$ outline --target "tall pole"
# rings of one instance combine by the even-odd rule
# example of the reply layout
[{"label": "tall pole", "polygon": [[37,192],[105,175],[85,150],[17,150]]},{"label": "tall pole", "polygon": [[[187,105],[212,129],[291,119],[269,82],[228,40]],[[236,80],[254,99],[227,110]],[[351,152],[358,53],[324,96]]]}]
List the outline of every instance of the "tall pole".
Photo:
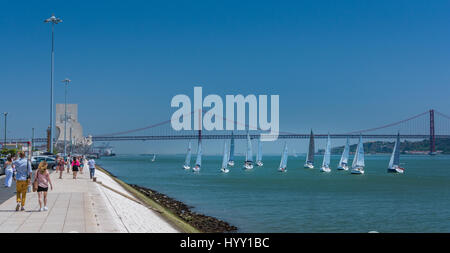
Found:
[{"label": "tall pole", "polygon": [[64,156],[65,158],[67,153],[66,144],[66,138],[67,120],[67,88],[68,84],[72,81],[71,80],[67,78],[61,81],[65,83],[65,108],[64,125]]},{"label": "tall pole", "polygon": [[5,117],[4,122],[5,126],[4,131],[4,143],[3,148],[6,148],[7,132],[7,118],[8,112],[4,112],[3,115],[4,113],[4,119]]},{"label": "tall pole", "polygon": [[72,154],[73,149],[72,134],[72,128],[70,128],[70,154]]},{"label": "tall pole", "polygon": [[59,23],[63,21],[62,20],[58,18],[56,18],[53,13],[52,16],[44,21],[46,23],[51,23],[52,25],[52,41],[51,62],[51,71],[50,98],[50,148],[49,152],[53,153],[53,146],[54,126],[54,117],[53,113],[54,101],[54,90],[53,92],[54,83],[53,78],[54,80],[54,25]]},{"label": "tall pole", "polygon": [[432,155],[436,154],[435,147],[435,132],[434,115],[434,110],[432,109],[429,111],[430,115],[430,155]]},{"label": "tall pole", "polygon": [[30,151],[31,153],[31,155],[34,149],[34,130],[36,129],[32,128],[32,132],[31,147],[31,151]]}]

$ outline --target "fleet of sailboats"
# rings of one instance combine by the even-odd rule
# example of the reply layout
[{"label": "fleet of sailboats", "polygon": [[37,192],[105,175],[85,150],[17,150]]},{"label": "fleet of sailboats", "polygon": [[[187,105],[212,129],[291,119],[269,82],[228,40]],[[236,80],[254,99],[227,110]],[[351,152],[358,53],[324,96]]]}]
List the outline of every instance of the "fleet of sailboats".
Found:
[{"label": "fleet of sailboats", "polygon": [[311,129],[310,137],[309,141],[308,152],[306,156],[306,160],[304,165],[304,169],[305,168],[313,169],[314,167],[314,154],[315,150],[314,143],[314,137],[313,132]]},{"label": "fleet of sailboats", "polygon": [[325,151],[323,160],[321,169],[319,170],[322,172],[331,172],[330,166],[331,152],[331,141],[330,136],[328,133],[327,142],[327,143]]},{"label": "fleet of sailboats", "polygon": [[280,165],[278,171],[282,172],[286,172],[287,171],[287,167],[288,151],[287,144],[285,141],[285,143],[281,157]]},{"label": "fleet of sailboats", "polygon": [[364,174],[364,168],[365,164],[364,159],[364,152],[362,136],[360,135],[359,141],[352,164],[351,174]]},{"label": "fleet of sailboats", "polygon": [[402,173],[404,172],[404,168],[400,167],[400,135],[398,132],[397,137],[397,138],[395,142],[394,147],[390,160],[389,164],[388,169],[387,171],[390,173]]},{"label": "fleet of sailboats", "polygon": [[247,135],[247,143],[246,156],[243,168],[247,170],[253,169],[253,159],[252,146],[250,136],[248,132]]},{"label": "fleet of sailboats", "polygon": [[[358,143],[350,170],[351,174],[364,174],[365,161],[364,158],[364,145],[362,135],[360,135]],[[220,171],[224,173],[231,171],[227,168],[234,165],[234,151],[235,143],[234,134],[232,132],[229,151],[227,148],[227,142],[225,139],[223,150],[222,163]],[[388,168],[388,173],[404,173],[404,168],[400,168],[400,134],[398,133],[391,156]],[[330,164],[331,156],[331,139],[328,133],[327,141],[321,168],[320,169],[321,172],[331,172]],[[342,155],[338,164],[337,170],[349,171],[349,166],[348,164],[350,152],[350,145],[349,138],[347,138]],[[314,135],[311,129],[308,150],[304,167],[307,168],[314,168]],[[251,139],[249,134],[247,131],[247,145],[244,166],[243,166],[245,170],[253,169],[253,155]],[[280,166],[278,170],[281,172],[287,171],[288,150],[286,141],[281,156]],[[199,172],[201,167],[202,157],[202,141],[199,140],[198,145],[197,156],[193,170],[195,172]],[[191,143],[190,141],[188,144],[186,156],[183,166],[184,170],[189,170],[192,150]],[[262,159],[262,147],[261,140],[258,138],[257,147],[256,164],[259,166],[263,166]],[[156,159],[156,154],[154,154],[152,161]]]},{"label": "fleet of sailboats", "polygon": [[348,166],[348,162],[350,150],[349,138],[347,136],[346,144],[343,151],[341,158],[339,162],[337,170],[343,170],[347,171],[349,169]]}]

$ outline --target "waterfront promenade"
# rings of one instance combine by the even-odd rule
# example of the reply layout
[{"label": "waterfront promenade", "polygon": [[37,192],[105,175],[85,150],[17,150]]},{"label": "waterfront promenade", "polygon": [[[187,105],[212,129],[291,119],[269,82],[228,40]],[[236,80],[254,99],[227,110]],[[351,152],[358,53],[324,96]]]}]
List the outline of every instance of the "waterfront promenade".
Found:
[{"label": "waterfront promenade", "polygon": [[72,179],[72,175],[64,171],[62,179],[58,179],[56,173],[51,173],[51,177],[54,187],[54,191],[49,191],[48,198],[48,211],[39,212],[39,206],[36,192],[28,193],[25,207],[25,211],[16,212],[15,182],[10,189],[4,187],[4,175],[0,177],[0,233],[15,232],[45,233],[49,232],[97,233],[158,232],[179,232],[176,228],[166,221],[156,212],[141,204],[112,178],[96,169],[97,181],[102,182],[101,184],[91,181],[88,173],[80,174],[76,180]]}]

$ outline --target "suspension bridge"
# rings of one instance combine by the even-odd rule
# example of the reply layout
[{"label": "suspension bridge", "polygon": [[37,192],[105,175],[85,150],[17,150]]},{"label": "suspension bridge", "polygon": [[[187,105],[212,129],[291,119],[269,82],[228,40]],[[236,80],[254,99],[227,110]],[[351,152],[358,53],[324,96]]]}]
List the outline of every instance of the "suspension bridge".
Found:
[{"label": "suspension bridge", "polygon": [[[359,130],[338,134],[330,133],[330,137],[335,139],[352,138],[359,138],[360,134],[365,139],[394,139],[399,131],[401,139],[410,139],[429,140],[430,149],[430,153],[436,153],[436,139],[450,138],[450,116],[432,109],[396,122],[372,128]],[[92,136],[93,142],[133,141],[173,140],[212,139],[231,139],[232,131],[223,131],[215,130],[211,131],[191,130],[174,131],[170,125],[172,120],[165,121],[135,129],[112,133]],[[279,139],[304,139],[309,138],[310,133],[302,133],[282,132],[280,131],[277,135]],[[246,130],[235,130],[233,133],[234,139],[246,139]],[[259,129],[250,133],[251,138],[259,138],[261,133],[268,133]],[[318,133],[314,133],[314,137],[320,139],[327,138],[328,134]],[[35,143],[40,143],[47,142],[48,138],[36,138],[32,140]],[[10,139],[11,142],[29,141],[29,139],[21,138],[23,139]],[[250,125],[237,122],[223,118],[225,120],[232,121],[236,124],[245,125],[247,130]],[[136,133],[143,133],[137,136]]]}]

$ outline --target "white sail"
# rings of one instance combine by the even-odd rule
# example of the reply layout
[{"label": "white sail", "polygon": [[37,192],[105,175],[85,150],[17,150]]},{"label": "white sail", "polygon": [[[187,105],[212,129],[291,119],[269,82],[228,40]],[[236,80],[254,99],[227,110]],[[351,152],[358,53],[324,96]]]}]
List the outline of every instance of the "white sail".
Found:
[{"label": "white sail", "polygon": [[199,140],[198,147],[196,162],[196,164],[195,165],[199,167],[201,167],[202,153],[202,144],[201,140]]},{"label": "white sail", "polygon": [[282,155],[281,157],[280,166],[279,168],[281,169],[285,169],[287,167],[288,151],[287,144],[285,141],[285,143]]},{"label": "white sail", "polygon": [[262,144],[260,139],[258,139],[258,146],[256,160],[257,162],[261,162],[262,160]]},{"label": "white sail", "polygon": [[330,135],[328,135],[326,148],[325,151],[323,160],[322,167],[329,168],[331,155],[331,142]]},{"label": "white sail", "polygon": [[225,140],[224,143],[224,149],[223,154],[222,169],[226,169],[228,164],[228,158],[227,145]]},{"label": "white sail", "polygon": [[310,136],[308,149],[306,157],[305,164],[311,163],[311,165],[314,161],[314,151],[315,153],[314,138],[313,131],[311,130]]},{"label": "white sail", "polygon": [[190,166],[191,154],[191,141],[189,141],[188,145],[187,152],[184,165],[186,166]]},{"label": "white sail", "polygon": [[247,134],[247,145],[246,158],[246,162],[252,162],[253,160],[252,146],[251,141],[249,134],[248,132]]},{"label": "white sail", "polygon": [[398,133],[395,143],[394,147],[390,160],[389,164],[389,168],[393,168],[393,166],[399,166],[400,147],[400,137]]},{"label": "white sail", "polygon": [[353,158],[352,168],[360,167],[364,167],[365,166],[364,159],[364,152],[362,136],[360,134],[360,137],[358,145],[356,150],[354,160]]},{"label": "white sail", "polygon": [[233,164],[234,162],[234,151],[235,145],[234,132],[232,132],[231,140],[230,145],[229,163],[229,164]]},{"label": "white sail", "polygon": [[152,162],[154,162],[156,158],[156,154],[154,154],[152,160]]},{"label": "white sail", "polygon": [[339,166],[342,166],[344,164],[348,164],[349,152],[350,147],[349,142],[349,138],[347,138],[346,144],[343,151],[339,164]]}]

